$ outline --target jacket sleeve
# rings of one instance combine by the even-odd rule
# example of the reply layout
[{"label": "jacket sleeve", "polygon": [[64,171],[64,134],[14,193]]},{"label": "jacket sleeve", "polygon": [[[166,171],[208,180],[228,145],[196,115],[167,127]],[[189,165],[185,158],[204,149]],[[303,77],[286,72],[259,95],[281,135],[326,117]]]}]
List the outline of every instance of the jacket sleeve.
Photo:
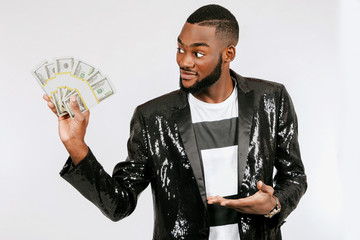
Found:
[{"label": "jacket sleeve", "polygon": [[86,198],[97,206],[101,211],[104,214],[113,221],[117,221],[131,214],[135,208],[139,194],[146,188],[150,181],[147,166],[147,147],[145,139],[145,125],[140,113],[136,110],[131,121],[130,132],[130,136],[128,142],[128,156],[126,161],[118,163],[115,167],[112,176],[106,173],[89,148],[87,156],[77,165],[73,165],[70,156],[64,167],[60,173],[60,175],[74,187]]},{"label": "jacket sleeve", "polygon": [[295,209],[300,199],[307,189],[307,182],[303,164],[301,159],[298,141],[298,128],[296,115],[290,96],[283,85],[281,93],[280,104],[278,115],[277,147],[276,153],[275,166],[277,170],[274,180],[275,185],[274,190],[274,195],[278,197],[281,205],[281,212],[275,218],[280,225],[284,223],[284,219]]}]

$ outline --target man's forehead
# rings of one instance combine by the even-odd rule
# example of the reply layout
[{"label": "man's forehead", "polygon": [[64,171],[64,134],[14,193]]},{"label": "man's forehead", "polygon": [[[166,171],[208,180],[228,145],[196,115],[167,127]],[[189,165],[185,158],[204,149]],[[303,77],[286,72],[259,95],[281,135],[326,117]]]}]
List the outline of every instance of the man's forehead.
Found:
[{"label": "man's forehead", "polygon": [[194,45],[192,44],[202,45],[202,43],[209,45],[213,45],[215,43],[216,39],[216,28],[212,26],[201,26],[197,24],[195,24],[185,23],[180,34],[178,38],[178,42],[183,45]]}]

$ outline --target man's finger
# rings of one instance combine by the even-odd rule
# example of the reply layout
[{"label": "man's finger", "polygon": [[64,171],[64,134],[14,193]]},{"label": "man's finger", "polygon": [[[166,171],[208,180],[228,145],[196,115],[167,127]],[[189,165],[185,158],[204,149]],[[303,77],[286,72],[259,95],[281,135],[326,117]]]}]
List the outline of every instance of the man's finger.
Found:
[{"label": "man's finger", "polygon": [[43,97],[43,99],[47,101],[48,103],[50,100],[50,98],[46,95],[48,94],[44,94]]},{"label": "man's finger", "polygon": [[75,117],[83,116],[82,115],[82,114],[80,110],[80,109],[76,96],[72,95],[70,98],[70,107],[72,111],[73,112]]},{"label": "man's finger", "polygon": [[88,119],[90,114],[90,110],[88,110],[82,113],[85,118]]},{"label": "man's finger", "polygon": [[208,204],[217,204],[215,203],[220,204],[222,201],[227,200],[222,197],[217,195],[218,196],[211,196],[207,197]]},{"label": "man's finger", "polygon": [[267,185],[261,181],[258,181],[257,186],[258,190],[268,193],[272,195],[273,195],[274,191],[274,190],[271,186]]},{"label": "man's finger", "polygon": [[47,103],[48,106],[51,110],[52,111],[57,115],[57,112],[54,104],[50,101],[48,102]]},{"label": "man's finger", "polygon": [[242,207],[246,207],[252,204],[253,203],[253,199],[252,201],[251,197],[246,197],[248,198],[232,199],[224,199],[226,200],[222,202],[221,205],[227,207],[234,208],[234,209]]},{"label": "man's finger", "polygon": [[55,106],[47,95],[48,94],[44,94],[43,97],[44,100],[48,102],[47,103],[48,106],[51,110],[53,112],[57,115],[55,116],[58,116],[57,111]]},{"label": "man's finger", "polygon": [[220,196],[212,196],[207,198],[208,202],[208,204],[218,204],[222,206],[237,209],[235,208],[246,206],[247,202],[248,202],[247,198],[243,199],[226,199]]}]

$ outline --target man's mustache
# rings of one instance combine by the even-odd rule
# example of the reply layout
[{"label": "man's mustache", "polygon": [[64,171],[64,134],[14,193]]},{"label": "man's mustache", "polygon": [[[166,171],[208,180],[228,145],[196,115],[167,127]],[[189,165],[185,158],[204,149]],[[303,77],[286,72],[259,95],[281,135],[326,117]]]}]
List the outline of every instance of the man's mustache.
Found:
[{"label": "man's mustache", "polygon": [[181,70],[194,74],[198,75],[198,72],[188,69],[190,68],[184,67],[180,67],[180,71]]}]

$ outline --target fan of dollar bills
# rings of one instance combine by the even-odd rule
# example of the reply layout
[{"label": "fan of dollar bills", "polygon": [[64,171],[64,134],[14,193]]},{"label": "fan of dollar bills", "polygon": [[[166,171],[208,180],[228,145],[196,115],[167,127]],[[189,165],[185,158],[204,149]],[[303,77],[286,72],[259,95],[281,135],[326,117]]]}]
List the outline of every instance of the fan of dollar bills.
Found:
[{"label": "fan of dollar bills", "polygon": [[75,95],[79,104],[80,110],[83,112],[95,106],[107,98],[115,93],[115,89],[108,76],[103,75],[100,70],[81,60],[77,60],[72,57],[67,57],[63,58],[55,58],[53,62],[43,61],[31,72],[55,106],[59,116],[62,116],[68,113],[73,119],[74,115],[70,107],[70,96]]}]

